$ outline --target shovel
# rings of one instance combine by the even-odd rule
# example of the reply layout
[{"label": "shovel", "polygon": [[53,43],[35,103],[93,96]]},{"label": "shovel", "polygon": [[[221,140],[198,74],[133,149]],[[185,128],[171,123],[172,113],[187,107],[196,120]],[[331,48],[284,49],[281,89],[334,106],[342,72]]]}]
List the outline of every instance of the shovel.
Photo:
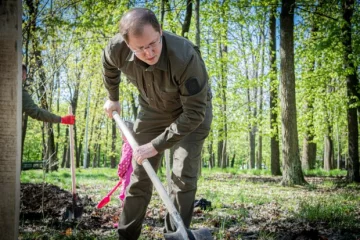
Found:
[{"label": "shovel", "polygon": [[[141,163],[144,168],[160,196],[164,203],[168,211],[173,223],[176,228],[176,232],[170,233],[165,233],[164,238],[168,240],[194,240],[211,240],[213,239],[210,231],[207,229],[190,230],[186,229],[180,215],[175,207],[158,177],[147,158]],[[129,130],[121,119],[119,115],[115,110],[112,113],[114,119],[124,135],[133,149],[137,148],[139,146]]]},{"label": "shovel", "polygon": [[113,193],[121,184],[122,183],[122,179],[120,179],[116,185],[98,204],[97,207],[99,209],[103,207],[110,201],[110,197]]},{"label": "shovel", "polygon": [[[79,218],[82,216],[83,208],[81,202],[78,206],[76,190],[75,167],[76,169],[74,154],[74,134],[73,125],[69,125],[70,148],[70,149],[70,153],[71,169],[72,190],[72,206],[68,207],[64,217],[70,220]],[[72,115],[72,108],[70,105],[67,112]]]}]

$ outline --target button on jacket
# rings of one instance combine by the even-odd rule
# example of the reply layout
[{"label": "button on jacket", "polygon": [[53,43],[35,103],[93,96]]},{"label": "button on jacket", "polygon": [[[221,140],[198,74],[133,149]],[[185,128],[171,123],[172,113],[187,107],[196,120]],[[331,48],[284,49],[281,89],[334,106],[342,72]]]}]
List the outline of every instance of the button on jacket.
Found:
[{"label": "button on jacket", "polygon": [[120,75],[125,76],[130,82],[136,86],[139,91],[139,100],[140,106],[144,109],[149,108],[166,113],[171,113],[178,118],[166,128],[162,134],[151,141],[157,151],[161,151],[172,146],[198,127],[204,121],[205,111],[206,107],[211,98],[210,88],[208,84],[208,77],[205,66],[200,54],[199,49],[188,40],[165,31],[163,31],[162,42],[162,51],[158,62],[154,65],[150,66],[138,59],[135,54],[131,51],[123,39],[120,34],[115,35],[104,50],[102,57],[104,84],[108,91],[110,100],[115,101],[119,101],[119,91]]}]

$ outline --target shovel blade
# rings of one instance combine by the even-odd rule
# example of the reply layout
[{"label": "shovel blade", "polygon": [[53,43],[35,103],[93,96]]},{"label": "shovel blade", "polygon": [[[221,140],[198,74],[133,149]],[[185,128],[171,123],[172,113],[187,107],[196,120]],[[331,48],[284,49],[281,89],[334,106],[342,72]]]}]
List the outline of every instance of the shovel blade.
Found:
[{"label": "shovel blade", "polygon": [[83,207],[68,207],[67,206],[66,211],[63,216],[63,219],[66,220],[71,220],[78,219],[82,217],[83,209]]},{"label": "shovel blade", "polygon": [[107,196],[105,197],[98,203],[97,208],[100,209],[106,205],[110,200],[110,198],[111,197]]},{"label": "shovel blade", "polygon": [[[186,229],[188,235],[188,239],[191,240],[213,240],[212,234],[211,234],[210,230],[204,228],[202,229],[192,230]],[[164,238],[167,240],[184,240],[179,230],[178,231],[169,233],[164,233]]]},{"label": "shovel blade", "polygon": [[78,219],[82,217],[83,209],[83,205],[78,200],[77,202],[77,198],[76,194],[73,194],[72,203],[72,204],[67,206],[66,211],[63,216],[63,219],[71,220]]}]

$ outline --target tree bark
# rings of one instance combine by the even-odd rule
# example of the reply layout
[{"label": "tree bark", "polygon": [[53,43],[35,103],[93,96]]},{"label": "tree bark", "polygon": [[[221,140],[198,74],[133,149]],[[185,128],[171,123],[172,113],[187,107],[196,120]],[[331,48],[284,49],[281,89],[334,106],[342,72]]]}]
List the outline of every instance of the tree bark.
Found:
[{"label": "tree bark", "polygon": [[182,29],[181,36],[188,38],[188,34],[190,27],[191,23],[192,11],[192,0],[187,0],[187,3],[185,17],[184,23],[182,25]]},{"label": "tree bark", "polygon": [[325,171],[329,171],[333,169],[333,162],[334,158],[333,149],[333,141],[330,135],[328,133],[324,138],[324,169]]},{"label": "tree bark", "polygon": [[[227,11],[222,6],[221,11],[221,16],[224,28],[226,28],[221,32],[220,45],[220,58],[221,62],[220,67],[220,79],[221,84],[220,88],[221,106],[221,118],[222,122],[221,126],[223,129],[223,143],[221,151],[221,168],[226,168],[227,166],[227,123],[227,97],[226,97],[228,85],[227,83],[228,65],[227,67],[228,62],[228,58],[227,53],[228,55],[227,37],[228,33],[227,24],[228,20],[227,19]],[[224,0],[223,2],[222,4],[224,4]]]},{"label": "tree bark", "polygon": [[200,32],[201,34],[200,27],[200,0],[195,0],[195,19],[196,35],[196,44],[199,48],[200,50]]},{"label": "tree bark", "polygon": [[342,0],[343,18],[345,22],[342,27],[342,43],[345,49],[344,54],[344,62],[345,68],[348,72],[346,76],[347,94],[349,99],[347,112],[348,130],[348,147],[349,157],[347,173],[347,179],[351,182],[360,182],[359,167],[359,149],[358,138],[359,134],[358,132],[357,109],[353,105],[360,100],[355,98],[358,94],[357,90],[359,86],[353,60],[349,57],[353,55],[352,44],[352,27],[351,23],[354,9],[354,0]]},{"label": "tree bark", "polygon": [[11,0],[6,1],[0,1],[0,67],[1,71],[0,78],[0,140],[0,163],[1,167],[0,174],[0,183],[1,187],[0,194],[0,227],[1,239],[18,239],[19,226],[20,204],[20,198],[21,140],[22,96],[22,69],[21,65],[22,61],[21,50],[22,46],[21,39],[21,28],[22,24],[21,19],[21,1]]},{"label": "tree bark", "polygon": [[309,119],[307,119],[307,127],[305,135],[303,142],[303,149],[301,161],[303,170],[308,170],[315,169],[316,155],[316,147],[317,149],[316,143],[313,142],[314,138],[314,132],[313,134],[314,129],[313,122],[313,109],[312,100],[308,100],[305,107],[305,112],[309,113],[310,115]]},{"label": "tree bark", "polygon": [[302,185],[306,183],[302,172],[299,154],[298,133],[297,129],[296,108],[295,83],[294,60],[294,39],[293,35],[294,31],[294,14],[295,0],[283,0],[280,18],[280,30],[281,34],[280,43],[281,69],[281,105],[282,127],[282,141],[283,163],[283,172],[282,185],[285,186]]},{"label": "tree bark", "polygon": [[269,42],[270,68],[272,72],[270,79],[270,127],[271,131],[270,148],[271,154],[270,158],[271,164],[271,171],[272,175],[276,176],[277,175],[281,175],[280,166],[279,140],[278,123],[278,100],[277,102],[278,94],[277,69],[276,64],[276,19],[275,15],[276,11],[276,6],[272,6],[270,11],[270,15],[269,24],[270,25],[269,30],[270,41]]}]

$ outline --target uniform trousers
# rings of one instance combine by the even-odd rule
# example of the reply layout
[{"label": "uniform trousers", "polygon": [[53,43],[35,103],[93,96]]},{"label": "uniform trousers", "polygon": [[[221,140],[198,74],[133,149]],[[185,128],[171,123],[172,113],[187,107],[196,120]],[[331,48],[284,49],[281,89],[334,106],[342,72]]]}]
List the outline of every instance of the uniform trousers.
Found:
[{"label": "uniform trousers", "polygon": [[[200,164],[202,148],[205,140],[209,133],[212,120],[212,106],[211,101],[208,101],[203,122],[192,132],[183,138],[173,146],[173,167],[171,175],[171,187],[172,191],[170,197],[181,216],[184,223],[185,227],[189,228],[192,218]],[[123,207],[118,229],[119,239],[134,240],[139,238],[143,221],[152,195],[153,185],[144,168],[133,161],[133,172],[127,192]],[[178,114],[162,112],[148,107],[141,107],[138,117],[134,125],[135,138],[139,145],[148,143],[162,133],[170,124],[176,120]],[[148,159],[156,173],[160,165],[163,151],[162,152]],[[165,226],[167,231],[174,231],[176,230],[171,221],[168,213],[165,219]]]}]

